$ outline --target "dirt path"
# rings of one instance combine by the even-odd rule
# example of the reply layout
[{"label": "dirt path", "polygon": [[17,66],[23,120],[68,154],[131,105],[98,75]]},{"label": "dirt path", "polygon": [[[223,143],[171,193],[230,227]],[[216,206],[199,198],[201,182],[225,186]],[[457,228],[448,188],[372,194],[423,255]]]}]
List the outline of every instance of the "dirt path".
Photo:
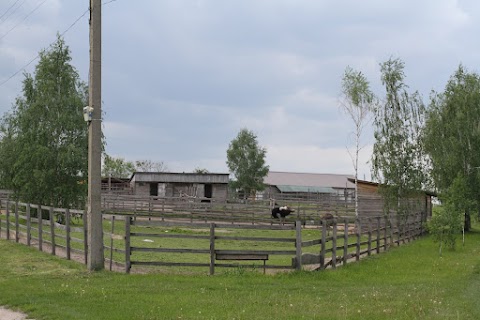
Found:
[{"label": "dirt path", "polygon": [[13,311],[0,306],[0,319],[3,320],[20,320],[29,319],[27,315],[22,313]]}]

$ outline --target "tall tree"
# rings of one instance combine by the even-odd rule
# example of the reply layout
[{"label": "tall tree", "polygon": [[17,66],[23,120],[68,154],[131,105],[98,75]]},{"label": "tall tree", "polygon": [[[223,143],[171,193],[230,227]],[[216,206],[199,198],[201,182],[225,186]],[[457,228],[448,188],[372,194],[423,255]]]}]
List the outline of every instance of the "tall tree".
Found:
[{"label": "tall tree", "polygon": [[355,145],[353,151],[349,148],[348,150],[353,162],[355,182],[355,213],[358,218],[358,170],[359,154],[362,148],[361,141],[362,134],[366,126],[369,122],[371,113],[375,99],[374,93],[370,90],[369,83],[365,76],[360,72],[356,71],[349,67],[347,67],[342,78],[342,91],[343,97],[340,103],[342,108],[352,120],[354,124],[354,130],[352,133],[354,137],[354,143]]},{"label": "tall tree", "polygon": [[135,167],[134,163],[130,161],[126,161],[126,160],[120,157],[112,157],[105,153],[102,169],[102,177],[129,178],[135,171]]},{"label": "tall tree", "polygon": [[418,91],[410,95],[407,91],[407,87],[404,81],[404,63],[399,59],[391,59],[381,64],[381,79],[386,91],[386,96],[384,101],[375,107],[374,118],[374,134],[375,140],[372,161],[374,178],[382,185],[380,190],[384,198],[386,213],[395,211],[399,222],[405,222],[406,216],[411,209],[409,199],[414,199],[423,188],[425,179],[425,161],[423,149],[420,138],[424,122],[424,105]]},{"label": "tall tree", "polygon": [[263,182],[264,177],[268,174],[269,167],[265,164],[266,150],[258,145],[257,138],[253,132],[243,128],[238,134],[236,138],[232,140],[227,151],[227,164],[231,173],[235,176],[235,181],[231,182],[233,187],[241,190],[245,197],[252,195],[257,191],[261,191],[265,188]]},{"label": "tall tree", "polygon": [[[480,187],[480,143],[480,77],[477,73],[469,72],[461,65],[451,77],[442,93],[433,93],[427,115],[426,127],[424,137],[425,146],[431,160],[431,175],[443,201],[456,201],[449,206],[455,208],[457,215],[465,216],[464,226],[467,231],[471,226],[470,213],[475,210],[480,211],[480,195],[477,191]],[[463,188],[456,188],[459,184]]]},{"label": "tall tree", "polygon": [[70,49],[59,35],[56,42],[49,48],[40,52],[40,59],[35,69],[34,75],[25,74],[22,95],[17,98],[11,112],[4,115],[1,123],[0,162],[0,175],[4,186],[12,189],[19,198],[25,201],[42,204],[66,207],[83,204],[86,195],[87,155],[87,127],[83,119],[82,109],[87,103],[87,85],[80,80],[77,70],[71,65]]}]

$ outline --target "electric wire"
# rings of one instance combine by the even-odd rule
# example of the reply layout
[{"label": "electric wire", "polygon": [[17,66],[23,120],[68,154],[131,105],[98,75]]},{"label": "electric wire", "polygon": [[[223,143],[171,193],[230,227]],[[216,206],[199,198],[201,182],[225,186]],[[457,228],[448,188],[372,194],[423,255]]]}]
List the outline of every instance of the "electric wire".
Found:
[{"label": "electric wire", "polygon": [[[21,72],[23,71],[29,66],[37,59],[40,57],[40,53],[39,53],[32,59],[27,63],[19,69],[5,80],[1,82],[0,83],[0,87],[1,87]],[[60,32],[60,36],[63,36],[81,20],[90,10],[90,8],[89,8],[82,13],[68,28],[61,33]],[[104,3],[102,3],[102,6],[116,1],[118,0],[111,0]],[[54,41],[47,46],[47,48],[52,46],[56,41]]]},{"label": "electric wire", "polygon": [[0,21],[15,5],[15,4],[19,2],[21,0],[16,0],[4,13],[0,16]]},{"label": "electric wire", "polygon": [[19,22],[15,25],[8,31],[3,35],[0,37],[0,41],[1,40],[5,37],[12,31],[22,23],[37,10],[48,0],[44,0],[41,2],[31,11]]},{"label": "electric wire", "polygon": [[5,23],[5,21],[7,21],[19,8],[23,6],[23,4],[28,0],[23,0],[20,4],[13,9],[14,10],[10,12],[3,20],[4,21],[0,21],[0,23]]}]

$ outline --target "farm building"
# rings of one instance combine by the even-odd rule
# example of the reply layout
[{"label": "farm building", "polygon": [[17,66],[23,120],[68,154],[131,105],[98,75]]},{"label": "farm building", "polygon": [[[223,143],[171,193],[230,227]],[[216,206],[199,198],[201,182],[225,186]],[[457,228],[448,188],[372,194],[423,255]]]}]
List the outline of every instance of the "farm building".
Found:
[{"label": "farm building", "polygon": [[139,196],[179,197],[183,196],[188,197],[194,197],[218,199],[227,199],[228,191],[229,173],[183,173],[161,172],[135,172],[130,179],[130,184],[134,195]]},{"label": "farm building", "polygon": [[[383,214],[383,201],[379,193],[379,183],[362,180],[358,180],[359,211],[360,212],[368,212],[371,214]],[[425,213],[430,218],[432,214],[432,198],[436,196],[435,193],[427,191],[422,191],[418,197],[413,199],[409,199],[409,204],[413,211],[421,212]],[[349,181],[353,183],[355,182],[354,178],[349,178]]]},{"label": "farm building", "polygon": [[101,189],[102,193],[125,194],[125,195],[132,194],[132,190],[130,186],[130,178],[123,178],[107,177],[103,177],[102,180]]},{"label": "farm building", "polygon": [[[355,180],[352,175],[338,174],[293,173],[289,172],[280,172],[270,171],[264,181],[266,188],[262,194],[263,199],[304,199],[313,200],[323,204],[328,208],[335,208],[334,211],[338,212],[342,211],[346,214],[354,212],[355,186]],[[378,190],[380,184],[363,180],[358,180],[359,214],[363,216],[383,215],[383,200]],[[423,212],[430,216],[432,212],[432,199],[433,193],[423,192],[422,195],[415,199],[409,199],[409,203],[413,211]]]},{"label": "farm building", "polygon": [[299,173],[269,171],[268,175],[265,177],[264,182],[266,188],[263,193],[264,199],[283,197],[287,196],[313,198],[317,195],[326,194],[334,194],[348,198],[352,197],[355,186],[349,179],[353,179],[352,175],[333,174]]}]

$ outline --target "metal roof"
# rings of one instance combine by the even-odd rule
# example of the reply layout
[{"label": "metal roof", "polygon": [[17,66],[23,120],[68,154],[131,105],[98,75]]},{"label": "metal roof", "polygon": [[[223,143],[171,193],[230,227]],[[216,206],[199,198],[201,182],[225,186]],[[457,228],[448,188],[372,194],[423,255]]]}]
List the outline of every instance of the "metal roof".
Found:
[{"label": "metal roof", "polygon": [[164,172],[135,172],[132,176],[131,181],[135,183],[142,182],[149,182],[172,183],[213,183],[228,184],[229,180],[229,173],[186,173]]},{"label": "metal roof", "polygon": [[274,171],[270,171],[264,181],[265,184],[275,186],[293,186],[314,187],[341,188],[354,189],[355,185],[349,179],[355,178],[351,175],[339,174],[328,174],[306,173],[278,172]]},{"label": "metal roof", "polygon": [[336,193],[334,188],[326,187],[305,186],[303,186],[281,185],[277,185],[276,187],[283,193],[296,193],[294,192],[301,193]]}]

